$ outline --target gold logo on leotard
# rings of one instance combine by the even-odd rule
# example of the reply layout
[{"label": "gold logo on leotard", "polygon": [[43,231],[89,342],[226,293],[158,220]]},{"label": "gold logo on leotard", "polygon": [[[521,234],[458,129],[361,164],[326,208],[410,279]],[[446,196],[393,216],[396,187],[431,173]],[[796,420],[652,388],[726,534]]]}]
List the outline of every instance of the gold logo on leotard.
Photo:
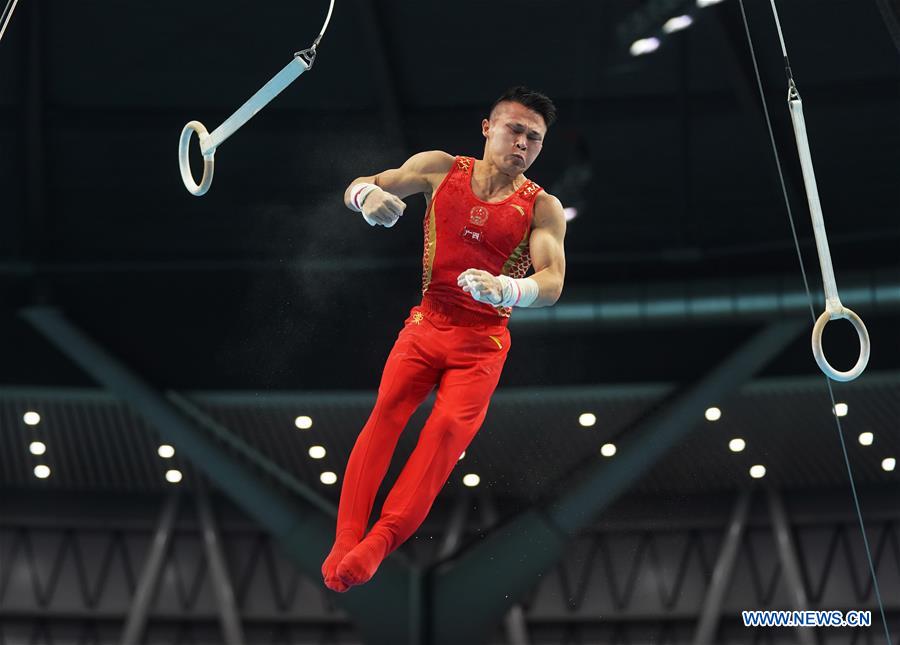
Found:
[{"label": "gold logo on leotard", "polygon": [[525,186],[521,190],[520,194],[523,199],[529,199],[534,196],[537,192],[541,190],[540,186],[528,180]]},{"label": "gold logo on leotard", "polygon": [[417,325],[421,324],[421,323],[424,318],[423,314],[421,312],[417,311],[413,314],[413,317],[412,322]]},{"label": "gold logo on leotard", "polygon": [[514,204],[510,205],[518,211],[520,215],[524,217],[525,215],[525,210],[521,206]]},{"label": "gold logo on leotard", "polygon": [[497,344],[498,348],[502,350],[503,346],[501,340],[497,337],[492,335],[487,336]]}]

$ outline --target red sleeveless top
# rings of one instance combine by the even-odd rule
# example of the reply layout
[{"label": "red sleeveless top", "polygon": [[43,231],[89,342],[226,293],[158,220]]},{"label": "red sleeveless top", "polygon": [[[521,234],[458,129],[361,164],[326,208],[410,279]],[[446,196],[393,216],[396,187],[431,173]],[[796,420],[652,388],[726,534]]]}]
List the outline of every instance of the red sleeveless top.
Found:
[{"label": "red sleeveless top", "polygon": [[529,241],[535,198],[542,188],[528,179],[511,195],[498,203],[486,202],[476,197],[471,187],[475,159],[468,157],[456,157],[454,164],[434,194],[424,220],[423,291],[422,308],[446,315],[459,325],[506,324],[511,313],[511,307],[497,307],[476,301],[457,284],[458,275],[469,268],[484,270],[494,275],[504,274],[514,278],[524,278],[531,264]]}]

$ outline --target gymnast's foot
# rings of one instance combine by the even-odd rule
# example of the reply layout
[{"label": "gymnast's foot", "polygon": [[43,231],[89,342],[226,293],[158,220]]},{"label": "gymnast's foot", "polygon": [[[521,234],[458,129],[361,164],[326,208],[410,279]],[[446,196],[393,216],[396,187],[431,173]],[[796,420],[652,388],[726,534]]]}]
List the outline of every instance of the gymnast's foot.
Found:
[{"label": "gymnast's foot", "polygon": [[337,535],[334,546],[322,565],[322,573],[325,585],[330,589],[337,592],[344,592],[348,590],[349,586],[341,581],[337,573],[338,566],[346,555],[359,543],[359,540],[354,532],[349,530],[344,530]]},{"label": "gymnast's foot", "polygon": [[378,533],[371,533],[351,550],[343,559],[337,569],[337,577],[348,587],[362,584],[370,580],[388,553],[388,544],[386,538]]}]

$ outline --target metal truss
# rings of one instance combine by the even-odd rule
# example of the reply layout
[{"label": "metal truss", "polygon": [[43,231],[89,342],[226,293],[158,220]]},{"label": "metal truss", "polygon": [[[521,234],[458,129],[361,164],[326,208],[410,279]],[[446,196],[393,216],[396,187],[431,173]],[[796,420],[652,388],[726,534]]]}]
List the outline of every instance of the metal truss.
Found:
[{"label": "metal truss", "polygon": [[[571,544],[562,563],[542,577],[511,616],[497,625],[494,642],[508,644],[527,638],[528,643],[692,643],[731,524],[723,519],[719,526],[705,521],[672,526],[593,529]],[[167,502],[146,508],[147,525],[138,528],[132,522],[56,526],[7,514],[0,522],[0,645],[87,644],[119,643],[153,549]],[[218,531],[223,566],[230,574],[236,619],[243,628],[243,643],[357,643],[360,638],[348,614],[337,608],[322,587],[304,576],[266,533],[250,524],[222,523]],[[172,524],[170,542],[160,561],[158,585],[149,599],[143,642],[149,643],[223,643],[220,606],[204,540],[205,523],[187,502]],[[733,573],[722,592],[715,643],[792,643],[798,640],[793,630],[748,630],[738,623],[741,608],[795,608],[776,544],[775,522],[765,513],[750,513],[734,547]],[[860,539],[851,518],[807,517],[801,522],[791,518],[788,525],[795,547],[798,574],[810,609],[874,609],[873,588],[865,573]],[[874,559],[892,622],[900,620],[900,513],[869,522]],[[830,630],[823,643],[877,643],[873,630]],[[472,518],[479,526],[487,518]]]}]

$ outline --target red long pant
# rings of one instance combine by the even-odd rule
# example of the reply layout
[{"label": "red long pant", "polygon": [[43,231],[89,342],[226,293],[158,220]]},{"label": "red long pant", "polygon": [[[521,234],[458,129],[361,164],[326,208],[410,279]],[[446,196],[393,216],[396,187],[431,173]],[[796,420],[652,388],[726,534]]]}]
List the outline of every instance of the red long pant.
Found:
[{"label": "red long pant", "polygon": [[385,365],[374,409],[358,437],[347,464],[342,486],[336,533],[351,529],[359,540],[364,536],[377,492],[387,471],[398,440],[410,417],[434,387],[438,386],[435,405],[422,430],[416,446],[384,503],[381,516],[372,529],[387,539],[389,554],[406,541],[424,521],[438,493],[448,479],[459,458],[479,429],[485,417],[490,399],[497,385],[510,345],[509,330],[503,325],[457,326],[446,316],[414,307],[399,334]]}]

